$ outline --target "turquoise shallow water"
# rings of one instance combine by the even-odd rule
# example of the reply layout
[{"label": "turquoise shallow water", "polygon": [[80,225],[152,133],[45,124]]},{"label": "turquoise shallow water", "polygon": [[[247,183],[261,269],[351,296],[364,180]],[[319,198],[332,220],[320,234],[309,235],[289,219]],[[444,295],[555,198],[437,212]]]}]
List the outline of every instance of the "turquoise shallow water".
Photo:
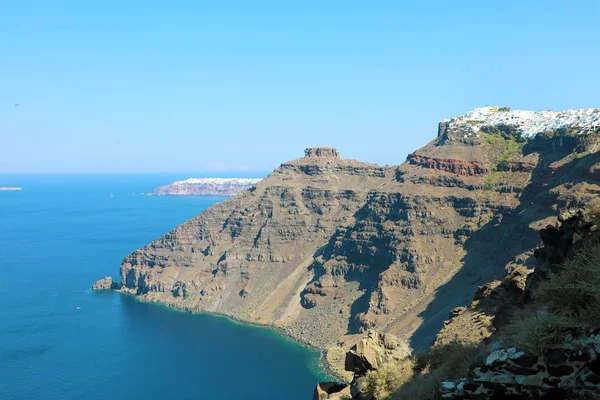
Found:
[{"label": "turquoise shallow water", "polygon": [[318,354],[269,329],[238,324],[222,317],[207,315],[193,315],[152,304],[141,303],[130,297],[111,292],[93,292],[89,288],[93,281],[106,275],[118,278],[118,267],[124,256],[195,215],[222,198],[147,196],[139,195],[163,184],[189,175],[0,175],[0,186],[22,186],[22,192],[0,192],[0,399],[310,399],[315,382],[327,378],[318,366]]}]

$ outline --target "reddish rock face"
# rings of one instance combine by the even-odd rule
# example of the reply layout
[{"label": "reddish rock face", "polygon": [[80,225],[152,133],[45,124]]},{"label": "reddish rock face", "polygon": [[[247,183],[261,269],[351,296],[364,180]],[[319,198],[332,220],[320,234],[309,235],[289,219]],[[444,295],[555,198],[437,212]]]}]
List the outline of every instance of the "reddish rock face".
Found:
[{"label": "reddish rock face", "polygon": [[536,165],[535,163],[531,162],[508,162],[504,168],[501,168],[505,171],[516,172],[531,172],[535,169]]},{"label": "reddish rock face", "polygon": [[340,158],[339,154],[335,148],[319,147],[314,147],[310,148],[305,148],[305,157],[310,158],[322,157],[331,158]]},{"label": "reddish rock face", "polygon": [[482,161],[469,161],[453,159],[433,158],[413,153],[408,156],[407,160],[410,164],[451,173],[466,176],[472,176],[485,174],[489,172],[489,170]]}]

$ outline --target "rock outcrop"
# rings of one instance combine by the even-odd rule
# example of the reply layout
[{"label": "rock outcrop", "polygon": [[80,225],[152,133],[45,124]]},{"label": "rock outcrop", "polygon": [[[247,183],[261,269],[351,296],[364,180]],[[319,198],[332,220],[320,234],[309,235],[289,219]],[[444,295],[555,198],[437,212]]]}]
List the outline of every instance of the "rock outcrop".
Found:
[{"label": "rock outcrop", "polygon": [[321,157],[328,158],[341,158],[337,150],[333,148],[321,147],[313,147],[305,149],[305,156],[309,158],[317,158]]},{"label": "rock outcrop", "polygon": [[113,282],[113,278],[109,276],[98,280],[92,284],[92,289],[95,290],[104,290],[117,289],[119,288],[119,284],[117,282]]},{"label": "rock outcrop", "polygon": [[313,400],[346,400],[351,399],[350,387],[346,385],[341,384],[334,382],[321,382],[316,385],[313,395]]},{"label": "rock outcrop", "polygon": [[506,276],[505,264],[524,256],[538,242],[531,231],[543,228],[556,209],[579,206],[600,193],[598,176],[600,131],[594,127],[594,112],[566,113],[566,120],[539,126],[560,127],[528,138],[528,120],[518,119],[520,126],[512,126],[489,110],[475,122],[464,116],[439,123],[437,138],[414,153],[400,166],[382,166],[341,158],[335,149],[308,148],[303,158],[284,163],[254,187],[208,209],[157,240],[127,256],[121,267],[121,291],[137,295],[141,300],[156,301],[180,309],[218,313],[248,322],[270,325],[299,340],[320,349],[342,346],[346,350],[370,329],[393,334],[418,351],[430,346],[450,311],[468,302],[481,284]]},{"label": "rock outcrop", "polygon": [[408,157],[407,161],[411,164],[420,166],[431,169],[447,172],[458,175],[472,176],[485,174],[489,172],[489,170],[485,163],[480,161],[469,161],[452,159],[436,158],[429,157],[415,153],[411,153]]},{"label": "rock outcrop", "polygon": [[314,392],[313,400],[324,400],[347,399],[367,400],[364,392],[365,386],[365,377],[369,371],[375,371],[390,363],[396,363],[411,356],[412,351],[408,345],[393,335],[380,333],[370,330],[365,336],[346,353],[345,362],[345,370],[353,375],[350,384],[345,385],[334,382],[322,382],[317,385]]},{"label": "rock outcrop", "polygon": [[452,310],[440,331],[437,335],[433,344],[435,346],[444,346],[454,342],[478,344],[489,339],[495,333],[509,322],[515,311],[524,305],[526,280],[532,271],[523,266],[515,268],[503,281],[497,280],[482,285],[475,294],[471,303],[465,306],[460,306]]},{"label": "rock outcrop", "polygon": [[543,246],[537,249],[534,254],[536,261],[533,273],[528,276],[526,284],[526,291],[531,292],[539,282],[549,277],[550,272],[567,259],[572,257],[575,250],[583,244],[584,240],[589,233],[593,224],[591,221],[585,219],[582,209],[562,214],[558,219],[560,226],[549,225],[539,231]]},{"label": "rock outcrop", "polygon": [[356,344],[346,353],[345,364],[345,370],[353,373],[357,376],[363,376],[369,371],[378,369],[385,364],[389,362],[398,361],[408,357],[413,353],[410,347],[393,335],[380,333],[370,330],[367,335]]}]

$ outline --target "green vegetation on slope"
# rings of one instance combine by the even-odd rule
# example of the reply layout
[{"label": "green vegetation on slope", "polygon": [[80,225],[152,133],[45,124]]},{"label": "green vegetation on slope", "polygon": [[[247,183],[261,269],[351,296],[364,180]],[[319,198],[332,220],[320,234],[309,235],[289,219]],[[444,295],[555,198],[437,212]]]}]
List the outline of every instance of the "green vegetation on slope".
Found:
[{"label": "green vegetation on slope", "polygon": [[481,132],[484,142],[491,146],[496,155],[495,164],[488,174],[484,187],[486,191],[492,190],[499,176],[499,172],[504,171],[508,168],[508,163],[522,150],[524,143],[520,136],[520,132],[515,127],[507,125],[502,125],[498,126],[482,126]]}]

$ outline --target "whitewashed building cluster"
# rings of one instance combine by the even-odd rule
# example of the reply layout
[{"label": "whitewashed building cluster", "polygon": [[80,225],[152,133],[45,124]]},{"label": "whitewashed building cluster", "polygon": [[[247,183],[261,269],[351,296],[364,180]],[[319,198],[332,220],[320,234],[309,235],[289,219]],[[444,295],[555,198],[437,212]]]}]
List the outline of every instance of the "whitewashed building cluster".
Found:
[{"label": "whitewashed building cluster", "polygon": [[514,126],[522,132],[522,136],[529,138],[533,137],[539,133],[564,128],[576,127],[581,128],[581,133],[586,133],[600,127],[600,108],[592,108],[576,110],[556,111],[503,110],[496,107],[481,107],[473,110],[462,116],[444,121],[454,124],[462,126],[469,135],[478,133],[481,126],[488,125],[494,126],[503,125],[509,125]]},{"label": "whitewashed building cluster", "polygon": [[185,180],[180,181],[176,181],[171,185],[235,185],[253,185],[257,183],[263,179],[257,178],[190,178]]}]

